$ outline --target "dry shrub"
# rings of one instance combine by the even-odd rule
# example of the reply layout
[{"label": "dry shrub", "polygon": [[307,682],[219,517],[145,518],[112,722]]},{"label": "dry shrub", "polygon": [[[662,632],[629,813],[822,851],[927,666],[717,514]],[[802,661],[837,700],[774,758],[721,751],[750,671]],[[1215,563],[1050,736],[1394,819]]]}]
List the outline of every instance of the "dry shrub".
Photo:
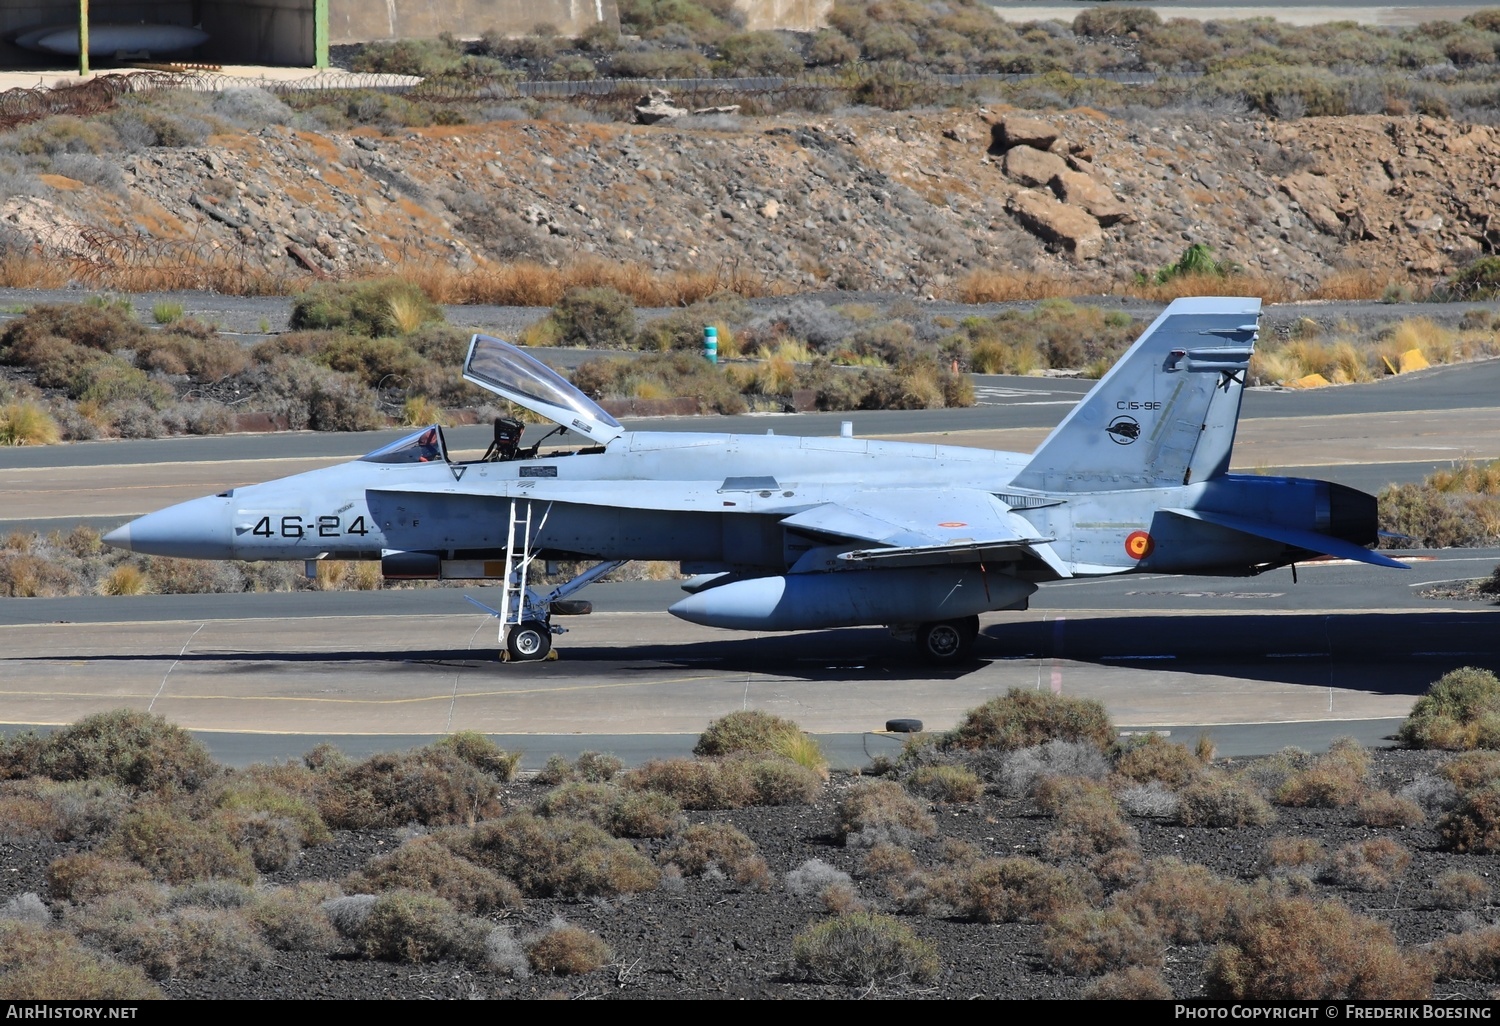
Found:
[{"label": "dry shrub", "polygon": [[1500,779],[1462,793],[1456,806],[1439,820],[1437,826],[1442,847],[1461,853],[1489,854],[1500,850]]},{"label": "dry shrub", "polygon": [[1077,284],[1050,274],[982,269],[978,269],[971,272],[958,282],[954,289],[954,297],[959,302],[967,305],[1064,297],[1078,293]]},{"label": "dry shrub", "polygon": [[1128,739],[1122,746],[1115,765],[1116,773],[1141,785],[1157,781],[1175,790],[1184,786],[1200,771],[1204,763],[1185,746],[1170,741],[1160,734],[1153,733],[1141,737]]},{"label": "dry shrub", "polygon": [[767,889],[770,883],[770,871],[753,841],[735,826],[725,823],[708,823],[691,825],[670,845],[662,850],[657,859],[664,865],[675,866],[685,876],[697,876],[719,872],[739,885]]},{"label": "dry shrub", "polygon": [[560,819],[543,819],[525,811],[483,824],[472,830],[439,835],[441,841],[465,858],[515,882],[526,896],[609,896],[652,890],[658,885],[659,873],[629,842],[615,838],[591,823]]},{"label": "dry shrub", "polygon": [[1428,998],[1431,994],[1432,978],[1422,960],[1402,953],[1388,925],[1356,914],[1337,901],[1316,902],[1306,897],[1269,897],[1260,902],[1232,927],[1227,943],[1214,950],[1206,966],[1206,996],[1220,1000],[1317,1000],[1340,999],[1392,1000]]},{"label": "dry shrub", "polygon": [[34,402],[27,401],[8,403],[0,407],[0,445],[14,446],[55,444],[61,437],[60,429],[55,419],[42,407]]},{"label": "dry shrub", "polygon": [[[693,750],[697,756],[720,757],[736,755],[778,755],[820,772],[826,771],[826,764],[816,743],[806,736],[794,722],[759,710],[740,710],[728,714],[713,721],[700,737]],[[812,751],[805,755],[799,754],[806,752],[809,744]]]},{"label": "dry shrub", "polygon": [[983,795],[984,785],[977,775],[966,767],[950,764],[918,766],[903,782],[909,791],[930,801],[946,804],[951,803],[970,803],[978,801]]},{"label": "dry shrub", "polygon": [[479,962],[484,960],[486,936],[491,928],[484,922],[461,915],[450,902],[434,895],[404,890],[392,890],[379,895],[370,909],[360,933],[361,947],[367,958],[410,963],[424,963],[450,958]]},{"label": "dry shrub", "polygon": [[[783,879],[788,893],[799,897],[816,896],[822,899],[826,907],[833,905],[845,906],[842,911],[851,911],[857,901],[851,876],[819,859],[813,857],[787,873]],[[830,907],[829,911],[840,911]]]},{"label": "dry shrub", "polygon": [[1483,876],[1468,870],[1446,870],[1433,880],[1431,901],[1434,907],[1457,910],[1469,909],[1489,903],[1490,885]]},{"label": "dry shrub", "polygon": [[317,809],[327,824],[337,829],[374,829],[400,827],[411,823],[438,825],[469,823],[498,811],[498,785],[494,776],[479,769],[447,747],[434,745],[404,753],[381,753],[357,764],[324,769],[317,786]]},{"label": "dry shrub", "polygon": [[554,306],[569,288],[614,288],[642,307],[684,307],[727,291],[749,298],[773,294],[775,290],[758,275],[731,265],[692,271],[659,272],[641,264],[610,262],[594,258],[554,267],[525,262],[485,264],[466,272],[430,261],[411,265],[399,264],[384,271],[415,282],[438,303]]},{"label": "dry shrub", "polygon": [[1091,799],[1111,800],[1113,795],[1105,781],[1086,777],[1063,775],[1053,775],[1037,778],[1031,790],[1031,796],[1041,810],[1052,815],[1057,815],[1069,803]]},{"label": "dry shrub", "polygon": [[1388,890],[1396,884],[1411,862],[1411,853],[1403,846],[1385,836],[1343,846],[1333,853],[1326,874],[1332,882],[1358,890],[1369,891]]},{"label": "dry shrub", "polygon": [[86,902],[98,897],[123,891],[151,880],[150,874],[143,867],[124,859],[109,858],[98,854],[84,852],[61,856],[49,865],[46,874],[49,893],[55,898],[77,902]]},{"label": "dry shrub", "polygon": [[1102,704],[1096,701],[1055,696],[1047,692],[1010,689],[1007,694],[993,699],[967,713],[956,727],[941,738],[939,746],[947,750],[999,749],[1010,751],[1032,747],[1054,739],[1090,743],[1103,751],[1114,741],[1115,731]]},{"label": "dry shrub", "polygon": [[520,891],[513,882],[458,855],[450,848],[431,837],[419,837],[407,842],[395,851],[372,860],[344,880],[344,890],[350,893],[375,893],[402,888],[434,894],[447,900],[462,911],[478,915],[524,907]]},{"label": "dry shrub", "polygon": [[1500,779],[1500,752],[1478,751],[1463,754],[1449,760],[1438,767],[1438,772],[1460,795]]},{"label": "dry shrub", "polygon": [[1409,798],[1396,796],[1387,791],[1379,790],[1368,793],[1360,799],[1356,807],[1357,821],[1365,826],[1376,827],[1413,827],[1422,825],[1426,818],[1422,807],[1415,801]]},{"label": "dry shrub", "polygon": [[1270,805],[1245,782],[1221,773],[1204,773],[1181,792],[1178,814],[1179,820],[1185,826],[1219,827],[1262,826],[1275,822],[1275,814]]},{"label": "dry shrub", "polygon": [[684,808],[693,810],[739,808],[762,805],[804,804],[814,799],[824,783],[818,773],[779,756],[740,756],[720,760],[700,759],[673,759],[653,760],[628,772],[623,781],[628,788],[661,792],[675,798]]},{"label": "dry shrub", "polygon": [[1047,852],[1055,858],[1086,857],[1122,849],[1138,849],[1140,835],[1121,815],[1118,804],[1108,794],[1086,793],[1064,803],[1057,813],[1057,827],[1046,837]]},{"label": "dry shrub", "polygon": [[1104,975],[1086,987],[1081,996],[1086,1000],[1144,1000],[1165,1001],[1173,999],[1173,992],[1159,969],[1142,966],[1133,966],[1128,968]]},{"label": "dry shrub", "polygon": [[65,931],[31,923],[0,919],[0,1001],[101,1001],[136,1002],[163,998],[162,993],[138,967],[123,965],[86,947]]},{"label": "dry shrub", "polygon": [[949,866],[929,877],[926,882],[931,899],[949,909],[959,918],[988,923],[1017,922],[1045,922],[1086,902],[1088,895],[1077,876],[1025,856],[999,859],[985,858]]},{"label": "dry shrub", "polygon": [[613,780],[623,768],[623,762],[611,753],[586,751],[581,753],[576,761],[571,763],[560,755],[552,755],[536,777],[537,782],[549,785],[555,785],[574,780],[580,780],[595,783],[603,783]]},{"label": "dry shrub", "polygon": [[1368,754],[1358,742],[1350,738],[1341,738],[1334,742],[1327,753],[1314,759],[1309,767],[1292,775],[1276,792],[1276,800],[1280,804],[1296,807],[1341,808],[1355,804],[1365,794],[1370,762]]},{"label": "dry shrub", "polygon": [[1249,889],[1238,882],[1222,879],[1203,866],[1185,863],[1172,856],[1149,862],[1139,881],[1115,897],[1114,904],[1173,943],[1186,945],[1216,942],[1224,936],[1235,916],[1243,913],[1251,901]]},{"label": "dry shrub", "polygon": [[908,874],[916,872],[919,866],[916,856],[907,848],[888,842],[880,842],[869,848],[860,863],[859,873],[866,877],[876,877]]},{"label": "dry shrub", "polygon": [[1131,966],[1159,966],[1164,958],[1165,943],[1160,933],[1119,908],[1075,909],[1063,912],[1046,924],[1042,937],[1042,951],[1047,962],[1058,969],[1079,975],[1091,976]]},{"label": "dry shrub", "polygon": [[87,914],[77,922],[86,940],[109,951],[117,958],[140,966],[148,975],[161,980],[179,976],[214,976],[260,969],[273,960],[272,952],[259,938],[238,909],[188,906],[170,909],[159,914],[130,917]]},{"label": "dry shrub", "polygon": [[1288,835],[1280,835],[1270,839],[1265,846],[1260,865],[1263,872],[1279,875],[1294,873],[1309,875],[1326,861],[1327,853],[1322,844],[1313,838]]},{"label": "dry shrub", "polygon": [[1431,685],[1426,695],[1418,699],[1398,735],[1403,742],[1413,747],[1458,750],[1500,747],[1500,680],[1490,671],[1474,667],[1462,667],[1445,674]]},{"label": "dry shrub", "polygon": [[1431,956],[1434,975],[1440,980],[1475,980],[1494,983],[1500,981],[1500,927],[1488,926],[1443,937],[1431,944],[1427,949]]},{"label": "dry shrub", "polygon": [[246,911],[246,917],[267,944],[278,951],[329,952],[338,946],[339,937],[321,903],[338,893],[332,884],[316,881],[257,893],[255,901]]},{"label": "dry shrub", "polygon": [[221,771],[205,747],[186,731],[158,716],[126,708],[89,716],[50,735],[41,746],[33,772],[58,780],[109,779],[125,786],[147,791],[196,790]]},{"label": "dry shrub", "polygon": [[822,982],[852,985],[889,985],[907,982],[925,982],[935,977],[940,967],[935,947],[917,936],[908,926],[893,917],[866,910],[856,910],[812,925],[799,932],[793,942],[792,956],[797,967],[809,977]]},{"label": "dry shrub", "polygon": [[142,866],[156,878],[171,883],[220,878],[252,882],[256,871],[250,853],[237,847],[215,824],[196,819],[176,808],[148,804],[127,815],[99,850],[100,854],[131,860]]},{"label": "dry shrub", "polygon": [[589,820],[618,837],[664,837],[675,833],[680,826],[682,815],[681,805],[673,798],[657,791],[630,791],[612,784],[575,781],[563,784],[543,797],[537,806],[537,811],[546,816]]},{"label": "dry shrub", "polygon": [[836,834],[846,846],[868,847],[883,842],[906,844],[919,838],[932,837],[937,833],[936,823],[923,802],[908,794],[901,785],[889,780],[861,780],[842,795],[837,807]]},{"label": "dry shrub", "polygon": [[514,779],[521,760],[521,752],[507,753],[486,736],[475,731],[457,731],[432,744],[434,750],[449,752],[475,768],[494,777],[502,782],[509,782]]},{"label": "dry shrub", "polygon": [[556,919],[540,934],[523,942],[531,968],[537,972],[552,975],[582,975],[592,972],[613,961],[614,953],[605,941],[581,928]]}]

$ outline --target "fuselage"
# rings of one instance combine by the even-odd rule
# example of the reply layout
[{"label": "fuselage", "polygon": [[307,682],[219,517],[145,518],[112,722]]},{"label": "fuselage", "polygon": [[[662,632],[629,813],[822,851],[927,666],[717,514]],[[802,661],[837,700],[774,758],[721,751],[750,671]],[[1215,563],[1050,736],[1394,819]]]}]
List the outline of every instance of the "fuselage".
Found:
[{"label": "fuselage", "polygon": [[[393,559],[393,554],[421,553],[436,567],[497,560],[506,550],[509,502],[533,507],[532,549],[544,558],[665,560],[685,563],[690,571],[718,569],[783,573],[817,542],[782,528],[782,519],[826,503],[899,490],[938,495],[948,488],[978,489],[998,496],[1052,542],[1073,577],[1133,571],[1242,573],[1286,561],[1296,550],[1272,539],[1251,538],[1216,525],[1160,515],[1163,509],[1199,509],[1336,534],[1364,544],[1373,539],[1373,518],[1336,510],[1339,488],[1322,482],[1228,474],[1194,486],[1057,494],[1010,489],[1028,455],[975,448],[837,437],[631,432],[598,449],[503,462],[372,462],[368,458],[197,499],[140,518],[111,536],[112,543],[153,554],[212,559]],[[1035,565],[1009,568],[1034,580],[1056,579],[1057,572]],[[1130,538],[1143,532],[1151,538],[1149,550],[1131,547]],[[494,576],[455,569],[453,576]]]}]

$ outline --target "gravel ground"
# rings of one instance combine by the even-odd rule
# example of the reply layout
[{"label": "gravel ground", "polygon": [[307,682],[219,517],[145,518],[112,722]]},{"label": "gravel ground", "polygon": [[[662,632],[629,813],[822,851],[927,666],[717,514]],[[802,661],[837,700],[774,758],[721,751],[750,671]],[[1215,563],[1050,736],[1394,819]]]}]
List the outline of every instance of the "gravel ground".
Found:
[{"label": "gravel ground", "polygon": [[[835,803],[852,780],[836,777],[813,805],[690,814],[692,822],[730,822],[752,837],[775,878],[768,889],[740,887],[722,878],[697,877],[626,899],[527,899],[525,910],[500,920],[524,934],[560,917],[607,940],[615,955],[610,965],[583,976],[514,978],[458,961],[411,965],[365,960],[351,949],[326,953],[279,953],[261,969],[239,969],[162,981],[166,995],[176,998],[329,998],[602,997],[648,999],[692,997],[767,998],[923,997],[1072,998],[1080,996],[1091,980],[1045,961],[1041,925],[989,925],[933,915],[902,915],[900,920],[935,947],[942,967],[931,984],[884,980],[852,987],[809,981],[790,958],[797,931],[829,915],[817,896],[797,896],[786,887],[786,873],[815,859],[851,875],[858,898],[873,908],[897,911],[881,880],[860,875],[865,849],[843,846],[835,836]],[[1423,827],[1374,830],[1357,824],[1353,810],[1278,809],[1275,825],[1250,829],[1189,828],[1163,820],[1131,817],[1146,858],[1173,856],[1247,883],[1256,879],[1267,840],[1289,834],[1315,839],[1328,851],[1379,835],[1390,836],[1411,853],[1411,863],[1393,889],[1369,892],[1318,882],[1318,897],[1336,897],[1357,911],[1390,925],[1405,948],[1496,918],[1491,896],[1463,913],[1431,907],[1431,880],[1446,869],[1468,869],[1492,881],[1500,867],[1497,857],[1439,851],[1434,814]],[[1029,800],[988,795],[979,803],[936,807],[939,836],[909,845],[922,865],[935,866],[952,840],[966,841],[987,856],[1029,855],[1049,861],[1043,839],[1056,825]],[[263,878],[263,885],[284,885],[303,880],[335,880],[402,843],[408,831],[339,832],[332,843],[306,850],[289,869]],[[74,846],[45,841],[0,844],[5,872],[0,878],[0,902],[28,890],[45,894],[44,867]],[[1208,945],[1166,947],[1163,973],[1178,998],[1202,997]],[[1430,771],[1444,756],[1397,750],[1377,753],[1371,782],[1395,790]],[[1493,983],[1439,983],[1434,996],[1449,999],[1484,999]],[[505,787],[506,808],[531,805],[547,790],[524,781]],[[660,849],[661,842],[637,841],[648,854]]]}]

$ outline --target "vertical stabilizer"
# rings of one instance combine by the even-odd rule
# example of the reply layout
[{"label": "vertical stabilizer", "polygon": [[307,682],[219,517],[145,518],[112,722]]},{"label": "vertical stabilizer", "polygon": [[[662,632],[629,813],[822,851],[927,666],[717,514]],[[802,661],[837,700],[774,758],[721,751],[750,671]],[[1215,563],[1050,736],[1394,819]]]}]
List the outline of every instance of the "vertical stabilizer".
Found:
[{"label": "vertical stabilizer", "polygon": [[1091,491],[1176,486],[1214,478],[1227,470],[1239,412],[1245,374],[1256,338],[1261,301],[1255,298],[1198,297],[1174,300],[1047,438],[1012,483],[1014,487],[1047,491]]}]

